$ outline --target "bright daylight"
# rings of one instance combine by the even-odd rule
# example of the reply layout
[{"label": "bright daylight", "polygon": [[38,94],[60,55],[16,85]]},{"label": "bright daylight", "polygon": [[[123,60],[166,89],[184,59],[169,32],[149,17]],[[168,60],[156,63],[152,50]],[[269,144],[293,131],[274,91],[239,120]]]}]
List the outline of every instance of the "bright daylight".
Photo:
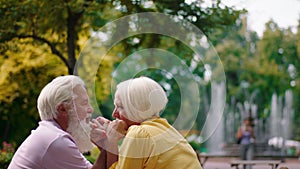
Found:
[{"label": "bright daylight", "polygon": [[144,169],[240,169],[300,169],[300,0],[50,0],[0,0],[0,169]]}]

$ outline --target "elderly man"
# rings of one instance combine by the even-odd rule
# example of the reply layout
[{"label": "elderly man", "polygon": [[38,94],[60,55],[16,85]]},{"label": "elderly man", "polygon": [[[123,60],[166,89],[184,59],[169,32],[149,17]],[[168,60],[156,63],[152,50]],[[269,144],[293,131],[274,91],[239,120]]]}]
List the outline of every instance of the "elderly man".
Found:
[{"label": "elderly man", "polygon": [[[89,98],[86,91],[84,82],[77,76],[69,75],[55,78],[55,79],[44,87],[39,96],[37,104],[38,104],[38,109],[41,120],[37,129],[33,131],[17,150],[8,168],[11,169],[18,169],[22,168],[38,169],[42,168],[47,169],[83,169],[106,168],[106,153],[101,153],[93,166],[81,153],[86,152],[94,148],[89,136],[90,130],[90,117],[93,110],[90,104]],[[112,124],[117,125],[117,123]]]}]

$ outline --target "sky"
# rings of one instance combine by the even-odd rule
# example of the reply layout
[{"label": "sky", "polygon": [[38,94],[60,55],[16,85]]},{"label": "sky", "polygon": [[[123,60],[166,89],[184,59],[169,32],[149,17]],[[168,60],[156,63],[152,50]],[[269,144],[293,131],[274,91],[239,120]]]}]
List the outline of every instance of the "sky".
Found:
[{"label": "sky", "polygon": [[267,22],[271,19],[279,25],[279,27],[284,28],[292,27],[293,32],[294,30],[295,32],[300,18],[300,0],[221,0],[221,2],[227,6],[234,6],[236,9],[240,9],[244,8],[248,10],[248,28],[257,32],[260,37],[264,30],[264,26],[266,22]]}]

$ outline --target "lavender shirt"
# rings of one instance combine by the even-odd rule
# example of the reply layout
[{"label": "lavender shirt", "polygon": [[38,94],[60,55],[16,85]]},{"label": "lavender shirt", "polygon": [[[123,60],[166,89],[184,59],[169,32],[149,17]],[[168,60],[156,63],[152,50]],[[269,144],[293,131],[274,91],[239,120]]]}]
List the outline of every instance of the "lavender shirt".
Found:
[{"label": "lavender shirt", "polygon": [[73,140],[71,135],[61,129],[59,125],[54,121],[40,121],[37,129],[32,131],[30,136],[23,142],[16,152],[8,168],[9,169],[87,169],[92,167],[92,164],[88,161],[85,158],[80,152],[78,148]]}]

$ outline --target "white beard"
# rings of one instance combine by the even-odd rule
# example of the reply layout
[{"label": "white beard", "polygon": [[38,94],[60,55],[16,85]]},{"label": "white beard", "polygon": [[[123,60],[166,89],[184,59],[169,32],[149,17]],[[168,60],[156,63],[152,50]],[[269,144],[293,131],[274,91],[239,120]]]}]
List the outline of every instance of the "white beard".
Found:
[{"label": "white beard", "polygon": [[[89,124],[86,123],[86,119],[84,119],[79,122],[79,120],[77,116],[76,111],[72,110],[71,110],[67,113],[69,113],[69,122],[68,126],[67,131],[73,138],[77,146],[81,153],[87,152],[92,150],[94,146],[90,140],[90,133],[91,129],[89,125]],[[88,116],[87,117],[88,119]]]}]

